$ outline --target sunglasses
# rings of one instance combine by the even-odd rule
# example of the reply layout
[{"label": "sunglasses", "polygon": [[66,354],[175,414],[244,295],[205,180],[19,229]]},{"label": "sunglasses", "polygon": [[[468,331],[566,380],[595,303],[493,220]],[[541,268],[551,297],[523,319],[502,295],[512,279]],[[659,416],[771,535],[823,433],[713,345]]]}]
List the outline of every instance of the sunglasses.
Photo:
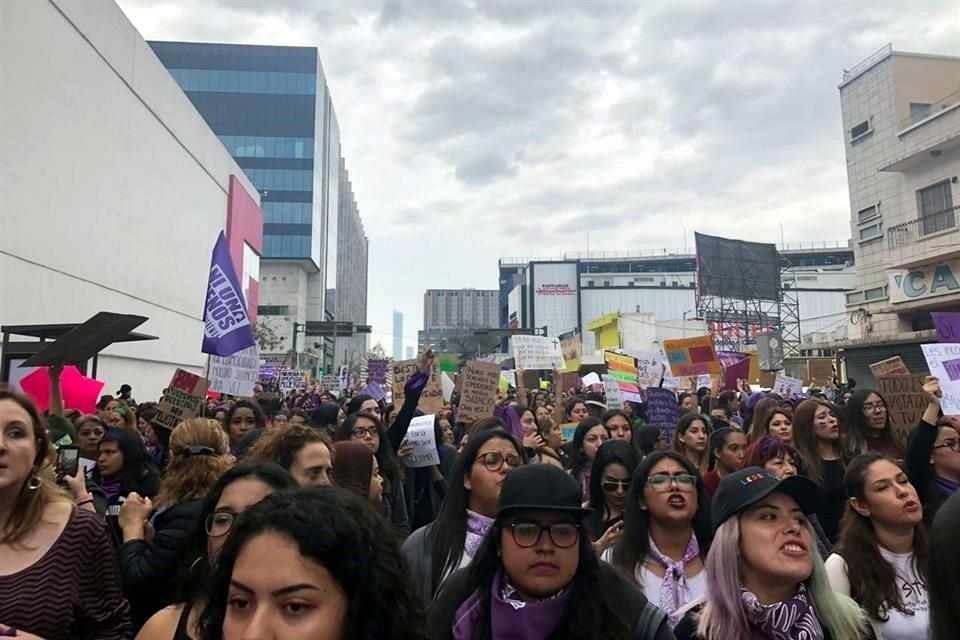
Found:
[{"label": "sunglasses", "polygon": [[602,489],[606,492],[614,492],[621,487],[625,492],[628,488],[630,480],[606,480],[601,483]]}]

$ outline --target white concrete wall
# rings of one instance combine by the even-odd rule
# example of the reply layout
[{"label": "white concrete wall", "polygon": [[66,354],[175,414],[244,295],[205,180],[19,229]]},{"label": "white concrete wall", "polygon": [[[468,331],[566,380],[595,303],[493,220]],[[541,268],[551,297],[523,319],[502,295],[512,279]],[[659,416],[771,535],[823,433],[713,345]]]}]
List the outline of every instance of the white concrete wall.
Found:
[{"label": "white concrete wall", "polygon": [[210,253],[217,234],[225,227],[229,175],[239,175],[250,194],[256,191],[117,5],[105,0],[10,0],[0,3],[0,132],[0,324],[82,322],[100,310],[141,314],[151,319],[138,330],[161,337],[158,341],[113,346],[104,351],[98,376],[112,393],[124,382],[133,385],[138,401],[156,398],[177,366],[201,371],[206,359],[200,352],[203,306]]}]

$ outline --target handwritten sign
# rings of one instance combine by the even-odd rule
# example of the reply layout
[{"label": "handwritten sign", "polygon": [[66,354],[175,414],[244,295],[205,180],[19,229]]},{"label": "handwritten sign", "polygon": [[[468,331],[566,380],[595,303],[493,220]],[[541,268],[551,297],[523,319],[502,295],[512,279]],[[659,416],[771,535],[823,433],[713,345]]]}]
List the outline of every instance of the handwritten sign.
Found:
[{"label": "handwritten sign", "polygon": [[[939,380],[942,393],[941,402],[941,407],[945,415],[960,415],[960,381],[951,378],[950,374],[955,365],[955,361],[960,360],[960,343],[939,343],[921,345],[931,375],[936,376]],[[946,366],[948,362],[951,366],[949,370]]]},{"label": "handwritten sign", "polygon": [[458,418],[466,422],[473,422],[491,416],[497,397],[497,389],[500,376],[500,368],[498,364],[475,361],[468,361],[463,374],[464,380],[461,392]]},{"label": "handwritten sign", "polygon": [[928,404],[928,400],[922,388],[924,383],[925,375],[892,375],[877,377],[877,390],[884,398],[895,434],[902,444],[906,445],[909,435],[919,422]]},{"label": "handwritten sign", "polygon": [[278,386],[281,392],[285,394],[295,389],[305,389],[307,386],[307,378],[305,372],[294,369],[285,368],[280,370],[278,377]]},{"label": "handwritten sign", "polygon": [[707,374],[719,374],[721,370],[714,345],[713,339],[709,335],[663,341],[663,346],[673,377],[692,376]]},{"label": "handwritten sign", "polygon": [[254,345],[227,357],[211,355],[208,369],[209,385],[210,390],[236,396],[251,397],[253,393],[253,387],[258,381],[260,372],[258,347]]},{"label": "handwritten sign", "polygon": [[439,454],[437,448],[435,432],[435,416],[431,415],[415,416],[409,426],[405,440],[413,449],[412,453],[406,462],[407,467],[416,468],[439,465]]},{"label": "handwritten sign", "polygon": [[617,380],[609,375],[604,375],[602,378],[604,386],[606,401],[606,405],[608,409],[618,409],[622,410],[624,406],[624,398]]},{"label": "handwritten sign", "polygon": [[647,409],[648,423],[659,427],[666,441],[671,443],[676,424],[680,417],[680,411],[676,395],[670,390],[651,386],[647,391]]},{"label": "handwritten sign", "polygon": [[905,363],[900,356],[896,356],[868,365],[875,378],[891,375],[910,375],[910,372]]},{"label": "handwritten sign", "polygon": [[338,391],[341,389],[340,384],[340,376],[332,374],[322,376],[320,380],[321,387],[326,390],[334,391]]},{"label": "handwritten sign", "polygon": [[942,343],[956,343],[960,342],[960,312],[932,312],[931,317],[936,328],[938,341]]},{"label": "handwritten sign", "polygon": [[638,370],[635,358],[631,355],[604,350],[604,358],[608,368],[608,375],[616,380],[620,391],[620,401],[642,402],[638,383]]},{"label": "handwritten sign", "polygon": [[160,401],[157,407],[157,413],[153,420],[155,425],[171,430],[175,428],[180,422],[193,418],[200,414],[202,406],[208,387],[208,381],[204,378],[181,369],[177,369],[168,388],[164,390]]},{"label": "handwritten sign", "polygon": [[803,395],[803,381],[800,379],[778,374],[775,379],[772,390],[773,392],[786,399],[790,399]]},{"label": "handwritten sign", "polygon": [[641,388],[654,387],[659,385],[663,375],[664,369],[664,360],[662,355],[654,351],[642,350],[637,350],[628,352],[634,359],[637,370],[637,385]]},{"label": "handwritten sign", "polygon": [[387,384],[390,370],[390,364],[393,359],[387,358],[367,358],[367,382],[370,384]]},{"label": "handwritten sign", "polygon": [[517,369],[532,370],[544,370],[565,369],[566,365],[559,340],[552,338],[537,336],[516,335],[511,337],[511,343]]},{"label": "handwritten sign", "polygon": [[[438,362],[434,361],[429,381],[421,395],[418,407],[425,413],[436,413],[443,408],[443,393]],[[392,368],[392,403],[399,409],[403,404],[405,397],[405,385],[418,369],[417,359],[394,362]]]}]

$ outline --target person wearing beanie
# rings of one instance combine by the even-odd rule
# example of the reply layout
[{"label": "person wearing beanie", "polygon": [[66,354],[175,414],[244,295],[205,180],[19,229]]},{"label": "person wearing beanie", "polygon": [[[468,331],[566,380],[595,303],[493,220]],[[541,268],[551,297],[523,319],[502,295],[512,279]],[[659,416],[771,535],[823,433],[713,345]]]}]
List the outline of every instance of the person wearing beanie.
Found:
[{"label": "person wearing beanie", "polygon": [[779,477],[759,467],[747,467],[722,478],[712,502],[711,517],[715,535],[706,561],[707,587],[705,595],[690,603],[674,632],[678,640],[859,640],[872,637],[872,632],[864,614],[852,599],[836,592],[830,587],[822,559],[814,543],[814,533],[807,518],[818,509],[821,491],[813,481],[801,476]]},{"label": "person wearing beanie", "polygon": [[383,487],[378,464],[374,455],[367,446],[360,442],[354,441],[341,441],[333,444],[334,456],[336,460],[333,476],[335,486],[351,491],[363,499],[377,505],[381,503]]},{"label": "person wearing beanie", "polygon": [[449,577],[429,612],[428,631],[433,640],[507,640],[585,639],[624,640],[669,640],[672,636],[664,613],[648,602],[644,594],[616,569],[598,560],[582,522],[589,511],[581,507],[581,489],[575,479],[554,466],[537,464],[516,468],[503,481],[495,521],[472,564]]}]

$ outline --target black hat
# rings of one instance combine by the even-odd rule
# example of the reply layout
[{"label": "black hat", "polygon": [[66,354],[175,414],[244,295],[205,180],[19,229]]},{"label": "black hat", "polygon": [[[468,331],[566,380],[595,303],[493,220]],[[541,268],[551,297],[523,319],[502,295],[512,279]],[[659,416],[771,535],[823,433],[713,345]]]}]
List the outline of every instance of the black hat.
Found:
[{"label": "black hat", "polygon": [[496,518],[498,522],[511,513],[524,510],[558,511],[570,513],[580,520],[592,510],[582,508],[582,493],[578,482],[571,476],[555,466],[542,464],[529,464],[513,470],[506,476],[501,490]]},{"label": "black hat", "polygon": [[711,512],[712,525],[715,530],[728,519],[761,500],[772,492],[781,492],[795,499],[804,514],[811,514],[819,508],[821,497],[819,487],[811,480],[802,476],[792,476],[779,480],[776,475],[759,467],[747,467],[735,473],[725,476],[720,482],[713,498]]}]

